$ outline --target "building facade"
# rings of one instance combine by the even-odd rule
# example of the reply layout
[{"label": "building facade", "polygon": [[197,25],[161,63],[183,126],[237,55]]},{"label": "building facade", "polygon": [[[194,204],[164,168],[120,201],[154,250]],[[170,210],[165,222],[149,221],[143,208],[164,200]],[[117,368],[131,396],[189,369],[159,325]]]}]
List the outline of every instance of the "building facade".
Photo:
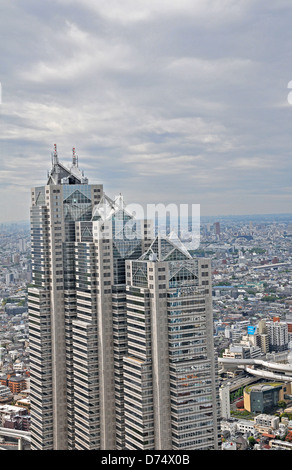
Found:
[{"label": "building facade", "polygon": [[167,237],[163,238],[158,235],[146,253],[138,260],[126,260],[127,288],[127,312],[128,352],[124,359],[125,428],[126,436],[126,448],[131,449],[172,449],[176,450],[193,449],[216,449],[218,444],[219,392],[217,384],[217,362],[214,357],[211,295],[211,272],[210,261],[205,259],[193,259],[180,242]]},{"label": "building facade", "polygon": [[270,352],[280,352],[288,350],[288,326],[286,322],[282,322],[278,320],[275,320],[271,322],[267,322],[267,326],[269,338],[269,348]]},{"label": "building facade", "polygon": [[136,220],[126,209],[121,195],[112,200],[104,193],[102,184],[89,184],[79,167],[74,148],[71,168],[60,163],[56,147],[52,155],[52,166],[46,185],[31,189],[31,230],[32,284],[28,290],[30,345],[31,431],[33,450],[162,449],[218,448],[218,421],[219,403],[216,366],[214,354],[211,296],[211,271],[208,260],[194,260],[178,241],[174,242],[171,237],[154,239],[152,221]]},{"label": "building facade", "polygon": [[276,407],[280,399],[280,393],[283,387],[282,383],[275,383],[277,382],[271,384],[267,383],[262,383],[246,387],[244,391],[244,407],[247,411],[257,413],[268,413]]}]

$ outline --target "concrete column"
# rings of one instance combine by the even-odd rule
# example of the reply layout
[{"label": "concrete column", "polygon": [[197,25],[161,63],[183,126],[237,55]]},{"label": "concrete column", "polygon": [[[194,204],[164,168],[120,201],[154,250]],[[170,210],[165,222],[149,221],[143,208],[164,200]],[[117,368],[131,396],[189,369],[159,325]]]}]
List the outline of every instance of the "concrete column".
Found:
[{"label": "concrete column", "polygon": [[19,439],[18,437],[18,450],[23,450],[23,440],[21,436]]}]

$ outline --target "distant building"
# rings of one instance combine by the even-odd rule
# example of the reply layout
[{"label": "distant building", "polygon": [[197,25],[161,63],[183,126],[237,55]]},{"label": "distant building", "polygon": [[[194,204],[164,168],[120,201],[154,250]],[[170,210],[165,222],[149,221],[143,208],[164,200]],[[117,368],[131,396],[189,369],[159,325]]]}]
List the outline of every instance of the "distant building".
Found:
[{"label": "distant building", "polygon": [[237,450],[236,441],[236,440],[229,440],[222,443],[222,450]]},{"label": "distant building", "polygon": [[9,315],[18,315],[27,312],[28,308],[25,306],[18,306],[15,304],[7,304],[5,307],[5,312]]},{"label": "distant building", "polygon": [[265,320],[260,320],[258,324],[257,332],[256,337],[256,343],[264,354],[268,353],[270,350],[270,345],[269,347],[270,342],[269,337],[267,325]]},{"label": "distant building", "polygon": [[13,396],[11,392],[10,388],[5,385],[0,384],[0,402],[6,402],[7,400],[11,400],[12,396]]},{"label": "distant building", "polygon": [[286,314],[286,320],[288,332],[288,341],[290,344],[291,346],[292,342],[292,312],[290,312]]},{"label": "distant building", "polygon": [[[223,358],[236,359],[246,359],[251,357],[251,347],[243,346],[239,344],[233,344],[235,345],[230,345],[229,349],[225,349],[224,353],[223,354]],[[252,351],[254,351],[254,348],[252,348]],[[257,353],[256,356],[258,355]]]},{"label": "distant building", "polygon": [[14,274],[12,273],[7,273],[5,277],[6,285],[8,286],[14,282]]},{"label": "distant building", "polygon": [[14,253],[12,256],[12,262],[15,264],[19,264],[20,260],[20,256],[19,253]]},{"label": "distant building", "polygon": [[277,439],[272,439],[271,441],[270,439],[269,445],[271,449],[280,450],[292,450],[292,443],[290,442],[284,441]]},{"label": "distant building", "polygon": [[30,417],[27,409],[24,407],[15,406],[5,404],[7,405],[0,405],[0,427],[4,427],[4,428],[21,430],[25,431],[29,431],[30,427]]},{"label": "distant building", "polygon": [[269,342],[269,335],[267,334],[259,334],[257,335],[256,336],[256,340],[257,344],[261,350],[262,353],[266,354],[270,351]]},{"label": "distant building", "polygon": [[20,253],[21,252],[25,252],[27,247],[27,244],[25,239],[21,238],[20,240],[19,238],[19,245],[18,245]]},{"label": "distant building", "polygon": [[215,222],[214,225],[214,231],[216,235],[220,236],[220,224],[219,222]]},{"label": "distant building", "polygon": [[221,407],[221,417],[227,419],[229,419],[231,415],[230,412],[230,388],[228,384],[224,384],[219,390],[220,403]]},{"label": "distant building", "polygon": [[274,434],[279,428],[279,426],[280,422],[279,417],[263,413],[255,417],[254,422],[254,426],[257,431],[261,434],[265,433],[266,434]]},{"label": "distant building", "polygon": [[282,389],[282,384],[277,383],[273,384],[267,383],[259,383],[261,384],[251,385],[245,388],[244,393],[244,407],[247,411],[251,412],[260,413],[267,413],[277,405],[279,401],[279,396]]},{"label": "distant building", "polygon": [[269,344],[270,352],[279,352],[288,350],[288,327],[286,322],[275,321],[271,322],[267,322],[267,326],[269,337]]},{"label": "distant building", "polygon": [[20,393],[23,390],[27,388],[26,379],[25,377],[12,374],[8,374],[5,376],[0,377],[0,383],[4,386],[8,387],[13,395]]}]

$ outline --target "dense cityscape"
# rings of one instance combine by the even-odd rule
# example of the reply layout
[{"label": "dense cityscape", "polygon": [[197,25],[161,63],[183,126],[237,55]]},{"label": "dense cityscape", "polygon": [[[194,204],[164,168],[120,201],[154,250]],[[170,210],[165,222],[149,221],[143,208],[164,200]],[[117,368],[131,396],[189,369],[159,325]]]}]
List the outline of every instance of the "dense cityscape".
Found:
[{"label": "dense cityscape", "polygon": [[52,0],[48,2],[30,1],[3,2],[1,6],[0,152],[0,450],[13,451],[15,456],[37,456],[40,451],[53,458],[61,451],[76,464],[85,454],[106,465],[196,465],[198,452],[207,451],[226,462],[226,451],[264,451],[268,459],[272,451],[292,450],[292,289],[291,132],[292,80],[291,67],[292,17],[291,0],[273,2],[219,0],[123,0]]},{"label": "dense cityscape", "polygon": [[[194,257],[206,257],[211,259],[212,272],[213,333],[215,350],[218,356],[218,366],[220,401],[220,449],[225,450],[235,450],[288,449],[292,447],[292,409],[291,368],[285,372],[285,365],[291,363],[292,307],[291,247],[292,227],[291,219],[289,215],[206,218],[201,221],[200,247],[190,254]],[[1,348],[0,407],[2,429],[24,431],[30,435],[30,347],[28,321],[27,291],[32,280],[31,245],[29,224],[1,224],[1,271],[0,284],[1,288],[0,333]],[[19,448],[20,439],[3,433],[0,438],[2,448]],[[30,440],[22,438],[21,449],[30,449]],[[273,370],[273,364],[279,365],[278,372]]]}]

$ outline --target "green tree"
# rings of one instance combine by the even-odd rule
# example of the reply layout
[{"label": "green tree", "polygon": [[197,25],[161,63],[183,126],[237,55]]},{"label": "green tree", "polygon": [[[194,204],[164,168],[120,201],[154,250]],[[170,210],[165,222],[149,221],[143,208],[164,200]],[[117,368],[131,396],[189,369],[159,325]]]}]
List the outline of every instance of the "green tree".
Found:
[{"label": "green tree", "polygon": [[278,407],[283,408],[283,409],[286,408],[286,402],[283,400],[282,400],[278,402]]},{"label": "green tree", "polygon": [[250,446],[250,447],[254,447],[255,443],[256,443],[256,439],[252,436],[248,437],[248,442]]}]

